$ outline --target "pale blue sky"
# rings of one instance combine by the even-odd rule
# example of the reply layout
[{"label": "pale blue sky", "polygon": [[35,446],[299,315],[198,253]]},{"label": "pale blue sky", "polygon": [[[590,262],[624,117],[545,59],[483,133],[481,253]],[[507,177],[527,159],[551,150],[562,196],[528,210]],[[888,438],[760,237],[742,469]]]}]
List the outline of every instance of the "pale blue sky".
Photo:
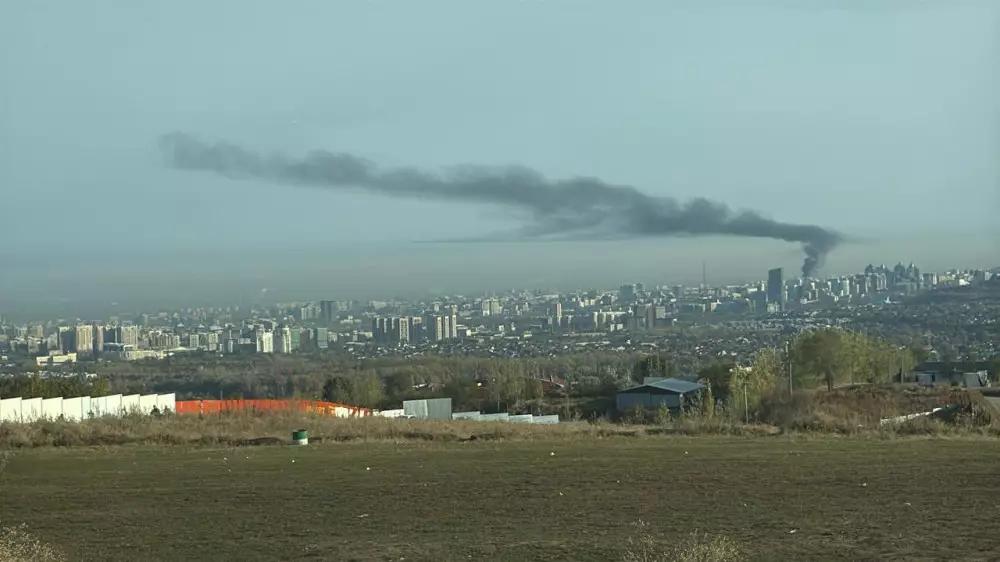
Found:
[{"label": "pale blue sky", "polygon": [[[837,2],[779,0],[570,2],[371,1],[35,1],[0,3],[0,231],[3,242],[0,282],[8,287],[84,298],[125,271],[135,284],[170,287],[183,280],[189,292],[258,274],[262,283],[315,297],[359,292],[373,276],[399,277],[376,285],[409,290],[515,284],[518,279],[564,285],[622,282],[624,267],[649,281],[689,281],[705,258],[723,278],[743,278],[776,263],[797,271],[801,256],[794,245],[756,241],[676,239],[629,244],[405,248],[408,240],[509,227],[494,209],[236,182],[164,169],[155,150],[156,136],[176,130],[292,153],[317,148],[354,152],[386,163],[434,167],[465,163],[529,165],[553,176],[590,175],[675,197],[705,196],[792,222],[812,222],[878,240],[868,248],[844,247],[829,258],[828,271],[851,270],[868,261],[914,259],[934,268],[997,261],[1000,94],[1000,3],[985,0]],[[400,252],[418,276],[393,275]],[[187,274],[169,273],[159,256],[169,256]],[[341,248],[357,244],[381,251],[363,256]],[[0,291],[0,304],[14,300],[9,291]],[[323,278],[315,286],[297,277]]]}]

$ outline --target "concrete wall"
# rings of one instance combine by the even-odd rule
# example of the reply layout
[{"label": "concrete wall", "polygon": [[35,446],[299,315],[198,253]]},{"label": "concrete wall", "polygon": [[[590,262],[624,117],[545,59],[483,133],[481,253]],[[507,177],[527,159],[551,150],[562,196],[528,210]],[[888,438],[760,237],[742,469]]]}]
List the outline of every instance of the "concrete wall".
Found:
[{"label": "concrete wall", "polygon": [[118,416],[127,411],[143,411],[149,413],[155,404],[161,412],[167,409],[174,410],[175,394],[153,395],[133,395],[125,397],[121,395],[114,395],[102,397],[59,397],[46,399],[38,398],[27,399],[18,397],[0,399],[0,423],[29,423],[41,419],[60,420],[79,422],[93,417]]}]

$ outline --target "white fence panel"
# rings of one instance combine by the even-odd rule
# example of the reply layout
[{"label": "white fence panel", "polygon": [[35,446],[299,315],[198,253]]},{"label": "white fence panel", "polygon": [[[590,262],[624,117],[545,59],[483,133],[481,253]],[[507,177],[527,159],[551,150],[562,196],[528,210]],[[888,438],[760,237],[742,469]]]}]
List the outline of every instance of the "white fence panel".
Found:
[{"label": "white fence panel", "polygon": [[58,420],[62,415],[62,407],[63,397],[55,397],[57,398],[42,399],[41,404],[41,413],[40,417],[49,420]]},{"label": "white fence panel", "polygon": [[121,412],[121,406],[122,394],[116,394],[114,395],[91,398],[89,417],[119,416]]},{"label": "white fence panel", "polygon": [[157,403],[157,395],[153,394],[153,395],[139,395],[138,407],[141,414],[148,415],[152,413],[153,409]]},{"label": "white fence panel", "polygon": [[523,415],[510,415],[507,420],[511,422],[524,423],[532,423],[533,415],[529,414],[525,414]]},{"label": "white fence panel", "polygon": [[171,393],[167,394],[158,394],[156,400],[156,406],[161,413],[168,411],[172,412],[176,412],[176,397],[175,393]]},{"label": "white fence panel", "polygon": [[121,399],[121,412],[125,414],[138,413],[140,409],[139,400],[140,397],[137,393],[132,395],[123,395]]},{"label": "white fence panel", "polygon": [[29,399],[22,399],[21,406],[21,421],[26,423],[35,421],[42,417],[42,398],[33,398]]},{"label": "white fence panel", "polygon": [[64,419],[68,421],[81,421],[87,418],[90,410],[90,397],[76,397],[74,398],[63,398],[62,405],[62,414]]},{"label": "white fence panel", "polygon": [[404,415],[404,409],[393,409],[391,410],[381,410],[374,413],[375,416],[380,417],[392,418],[396,418],[400,417]]},{"label": "white fence panel", "polygon": [[22,399],[19,397],[14,398],[0,399],[0,422],[10,422],[19,423],[21,419]]},{"label": "white fence panel", "polygon": [[543,416],[535,416],[531,423],[538,424],[559,424],[559,415],[545,415]]}]

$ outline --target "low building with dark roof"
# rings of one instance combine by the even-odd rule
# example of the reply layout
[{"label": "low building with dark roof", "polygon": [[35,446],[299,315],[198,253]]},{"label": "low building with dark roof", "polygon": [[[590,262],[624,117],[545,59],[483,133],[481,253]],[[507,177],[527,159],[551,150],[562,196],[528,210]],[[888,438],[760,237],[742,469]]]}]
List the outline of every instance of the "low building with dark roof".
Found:
[{"label": "low building with dark roof", "polygon": [[623,412],[638,408],[651,409],[657,409],[663,407],[673,410],[680,410],[706,388],[704,384],[680,379],[668,378],[622,390],[616,395],[616,403],[618,411]]}]

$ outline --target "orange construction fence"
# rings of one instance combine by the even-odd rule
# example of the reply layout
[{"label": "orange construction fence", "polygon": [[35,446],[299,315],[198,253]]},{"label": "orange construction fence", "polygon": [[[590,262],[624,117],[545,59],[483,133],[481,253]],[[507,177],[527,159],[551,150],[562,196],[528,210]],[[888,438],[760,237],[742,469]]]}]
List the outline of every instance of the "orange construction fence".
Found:
[{"label": "orange construction fence", "polygon": [[234,399],[230,400],[197,400],[175,401],[175,412],[179,414],[216,414],[224,412],[243,412],[247,413],[266,412],[313,412],[321,415],[335,417],[357,417],[368,416],[372,413],[370,409],[330,402],[309,400],[271,399]]}]

